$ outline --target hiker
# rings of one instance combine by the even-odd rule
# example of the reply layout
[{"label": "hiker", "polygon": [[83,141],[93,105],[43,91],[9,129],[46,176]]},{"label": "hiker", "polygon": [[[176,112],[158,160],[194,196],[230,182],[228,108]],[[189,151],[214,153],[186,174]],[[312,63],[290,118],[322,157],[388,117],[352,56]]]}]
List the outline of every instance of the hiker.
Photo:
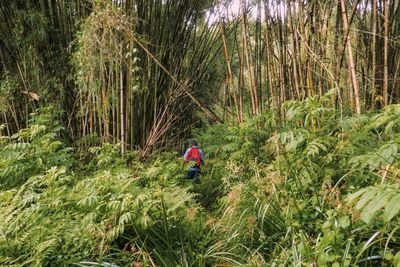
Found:
[{"label": "hiker", "polygon": [[200,172],[200,165],[203,161],[204,164],[204,156],[202,150],[197,147],[197,143],[195,140],[191,140],[190,144],[191,146],[186,151],[183,157],[186,163],[192,160],[194,165],[189,167],[186,177],[190,179],[194,179],[196,175]]}]

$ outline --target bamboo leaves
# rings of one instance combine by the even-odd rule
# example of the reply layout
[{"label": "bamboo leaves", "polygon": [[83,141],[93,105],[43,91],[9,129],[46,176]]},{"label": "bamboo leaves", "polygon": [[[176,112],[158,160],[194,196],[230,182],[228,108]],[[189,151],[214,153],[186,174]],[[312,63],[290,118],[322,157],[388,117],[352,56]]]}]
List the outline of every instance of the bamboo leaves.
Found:
[{"label": "bamboo leaves", "polygon": [[[131,42],[130,37],[132,25],[120,10],[114,7],[108,7],[103,10],[99,6],[99,11],[87,19],[82,31],[78,40],[78,49],[74,56],[74,63],[77,69],[78,74],[77,79],[80,89],[78,92],[81,105],[81,128],[84,133],[92,134],[97,133],[105,142],[109,139],[111,134],[120,133],[121,147],[123,152],[125,137],[125,109],[124,74],[126,67],[128,61],[126,55],[134,52],[124,49],[134,49],[129,46]],[[120,127],[114,128],[112,133],[109,132],[111,120],[109,119],[112,116],[113,123],[118,122]],[[81,104],[89,100],[89,103]],[[96,117],[100,118],[95,121]]]}]

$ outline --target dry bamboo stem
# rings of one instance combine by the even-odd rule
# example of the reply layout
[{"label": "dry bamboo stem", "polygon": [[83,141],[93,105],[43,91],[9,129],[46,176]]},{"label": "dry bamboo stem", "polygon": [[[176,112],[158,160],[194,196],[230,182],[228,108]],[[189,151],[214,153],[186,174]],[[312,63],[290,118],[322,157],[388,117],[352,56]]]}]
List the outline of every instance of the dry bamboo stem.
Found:
[{"label": "dry bamboo stem", "polygon": [[[351,76],[354,93],[355,102],[356,108],[356,112],[357,114],[361,114],[361,109],[360,105],[359,92],[358,84],[355,69],[355,64],[354,66],[352,47],[350,33],[347,37],[347,43],[349,59],[349,65]],[[345,0],[341,0],[342,13],[342,17],[344,25],[345,31],[347,31],[349,26],[348,23],[347,15],[346,10]]]}]

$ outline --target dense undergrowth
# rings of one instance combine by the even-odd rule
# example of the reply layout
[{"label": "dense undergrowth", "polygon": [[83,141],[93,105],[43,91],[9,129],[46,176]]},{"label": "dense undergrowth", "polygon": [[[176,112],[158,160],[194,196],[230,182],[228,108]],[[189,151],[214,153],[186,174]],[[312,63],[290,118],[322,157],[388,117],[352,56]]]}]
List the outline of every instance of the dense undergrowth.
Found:
[{"label": "dense undergrowth", "polygon": [[185,179],[185,167],[177,152],[155,154],[145,162],[141,162],[137,152],[130,152],[124,159],[120,158],[118,147],[110,144],[94,147],[83,153],[76,147],[66,144],[60,136],[63,130],[49,109],[42,109],[33,115],[28,127],[12,137],[2,138],[0,145],[0,266],[230,266],[234,265],[265,266],[400,266],[399,222],[400,198],[400,105],[392,105],[376,113],[341,118],[334,109],[328,108],[329,95],[322,99],[310,98],[301,102],[287,102],[285,108],[285,121],[279,121],[271,111],[236,126],[222,125],[214,126],[196,135],[207,156],[200,184],[193,184]]}]

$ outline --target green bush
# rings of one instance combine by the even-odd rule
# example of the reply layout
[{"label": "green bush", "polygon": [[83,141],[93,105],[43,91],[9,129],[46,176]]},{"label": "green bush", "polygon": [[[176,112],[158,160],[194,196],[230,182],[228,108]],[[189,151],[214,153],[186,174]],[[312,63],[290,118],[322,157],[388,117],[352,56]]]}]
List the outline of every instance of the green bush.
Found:
[{"label": "green bush", "polygon": [[313,98],[300,102],[288,102],[285,108],[286,118],[278,123],[272,111],[251,119],[240,125],[216,125],[197,135],[206,156],[199,183],[192,183],[185,176],[187,166],[177,153],[163,152],[155,153],[143,162],[138,151],[129,151],[123,159],[119,153],[119,144],[102,144],[77,153],[62,140],[62,130],[50,108],[40,109],[32,118],[27,128],[9,138],[3,138],[0,145],[0,177],[1,181],[0,204],[0,266],[125,266],[129,265],[156,266],[231,266],[239,265],[256,266],[393,266],[399,263],[398,227],[399,217],[400,129],[394,121],[398,120],[400,113],[399,105],[389,106],[380,112],[357,116],[340,117],[334,110],[327,108],[326,98]]}]

